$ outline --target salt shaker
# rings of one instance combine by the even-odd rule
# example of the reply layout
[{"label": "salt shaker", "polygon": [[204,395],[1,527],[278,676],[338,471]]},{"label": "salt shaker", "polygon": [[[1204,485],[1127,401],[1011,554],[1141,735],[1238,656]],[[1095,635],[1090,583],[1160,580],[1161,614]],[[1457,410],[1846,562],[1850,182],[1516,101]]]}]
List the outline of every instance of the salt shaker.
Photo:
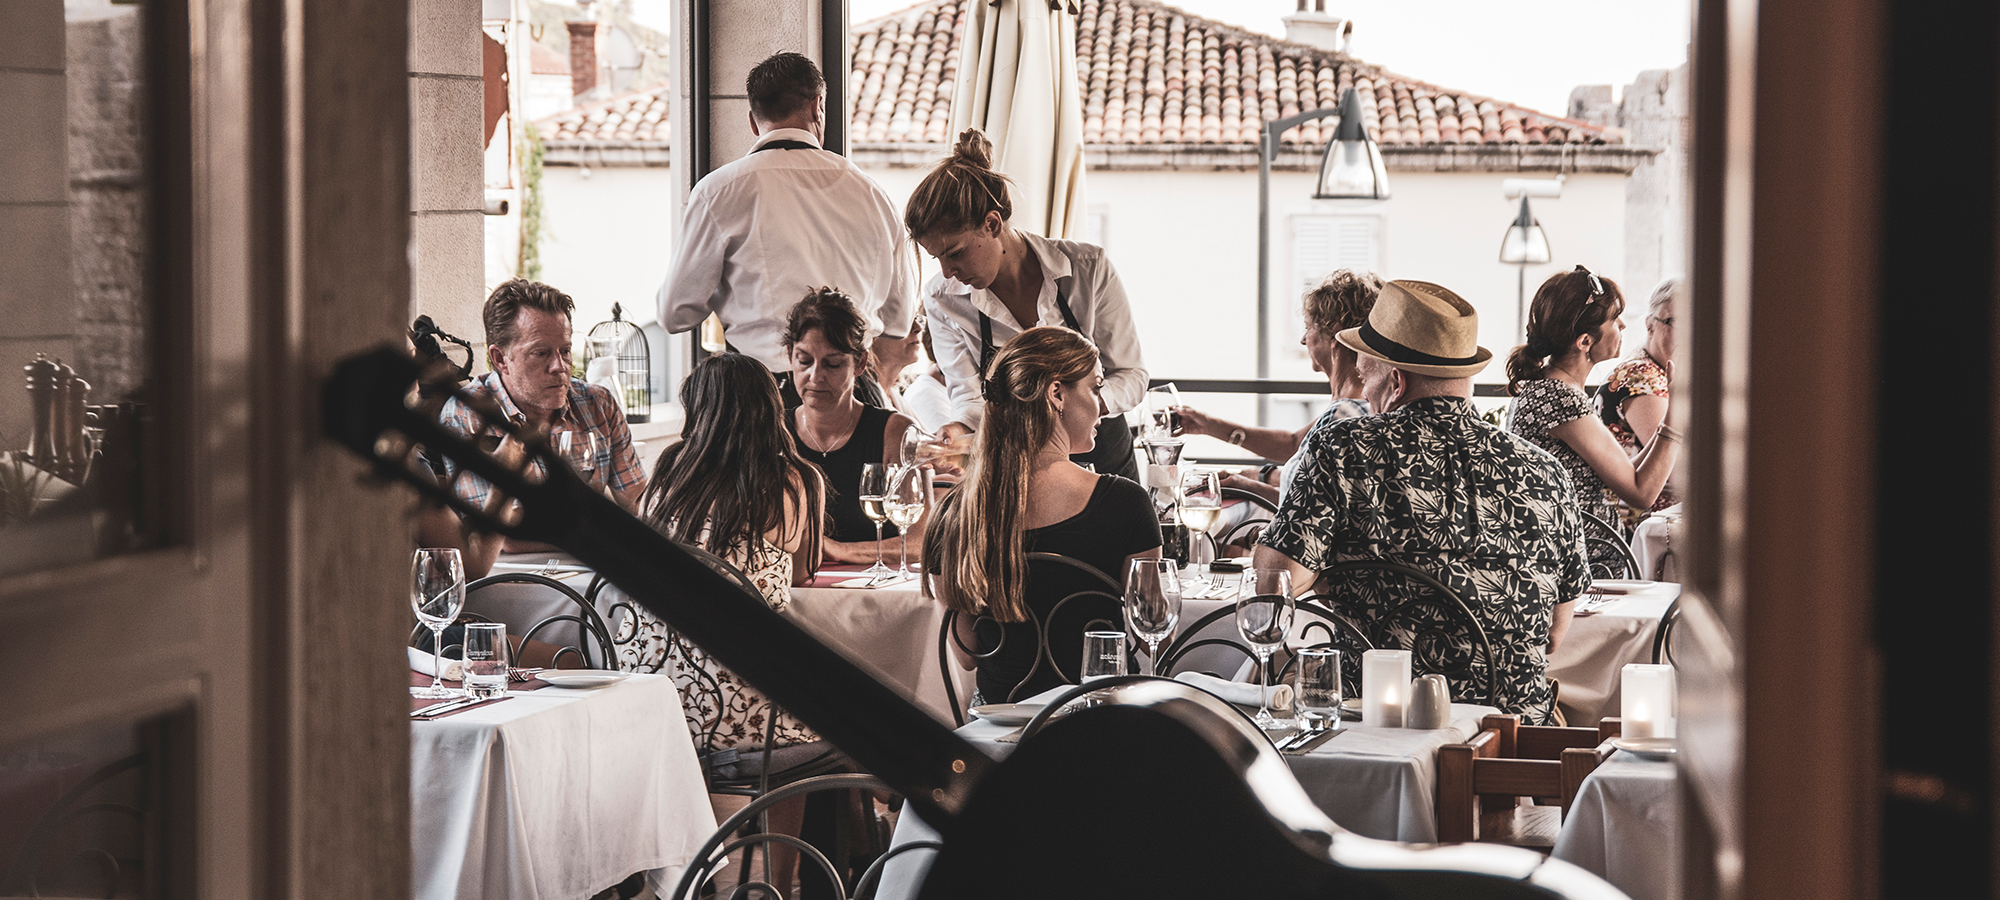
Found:
[{"label": "salt shaker", "polygon": [[1443,675],[1429,674],[1416,678],[1412,683],[1409,710],[1406,717],[1405,727],[1419,729],[1438,729],[1446,727],[1451,723],[1449,686]]}]

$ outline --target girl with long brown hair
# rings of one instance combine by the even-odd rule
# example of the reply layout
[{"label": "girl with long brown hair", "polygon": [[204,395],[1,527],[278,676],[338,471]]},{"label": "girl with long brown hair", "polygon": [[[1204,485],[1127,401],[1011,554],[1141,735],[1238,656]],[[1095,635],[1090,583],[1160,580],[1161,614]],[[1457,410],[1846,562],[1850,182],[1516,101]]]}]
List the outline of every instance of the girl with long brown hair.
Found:
[{"label": "girl with long brown hair", "polygon": [[967,479],[941,506],[925,538],[923,557],[927,588],[945,607],[960,612],[961,644],[972,647],[971,616],[982,613],[1003,624],[1008,634],[997,655],[980,660],[977,681],[984,698],[1001,698],[1030,671],[1037,649],[1027,587],[1027,553],[1050,552],[1072,557],[1122,580],[1129,559],[1159,556],[1161,533],[1149,496],[1136,483],[1116,475],[1089,473],[1071,461],[1072,454],[1091,450],[1104,406],[1099,395],[1103,372],[1096,346],[1077,332],[1061,327],[1034,327],[1021,332],[997,351],[984,386],[986,425],[980,431]]},{"label": "girl with long brown hair", "polygon": [[979,129],[963,131],[951,154],[920,182],[906,205],[905,225],[912,239],[939,261],[941,272],[926,284],[923,294],[936,359],[943,372],[951,406],[951,421],[940,431],[949,438],[981,430],[985,403],[980,390],[981,374],[989,369],[997,347],[1015,335],[1037,326],[1065,325],[1092,340],[1103,356],[1105,416],[1098,424],[1093,450],[1076,460],[1137,481],[1138,466],[1123,414],[1141,403],[1149,380],[1124,286],[1102,248],[1090,244],[1044,237],[1012,226],[1007,177],[992,169],[992,144]]},{"label": "girl with long brown hair", "polygon": [[[1622,346],[1624,300],[1617,284],[1580,267],[1551,277],[1538,290],[1530,308],[1526,342],[1511,353],[1507,365],[1511,400],[1506,415],[1507,428],[1551,452],[1569,470],[1582,510],[1609,523],[1614,521],[1613,496],[1641,509],[1657,500],[1678,457],[1678,434],[1662,424],[1652,444],[1630,458],[1595,413],[1584,389],[1585,379],[1596,364],[1617,357]],[[1614,562],[1608,558],[1592,560],[1593,564]]]}]

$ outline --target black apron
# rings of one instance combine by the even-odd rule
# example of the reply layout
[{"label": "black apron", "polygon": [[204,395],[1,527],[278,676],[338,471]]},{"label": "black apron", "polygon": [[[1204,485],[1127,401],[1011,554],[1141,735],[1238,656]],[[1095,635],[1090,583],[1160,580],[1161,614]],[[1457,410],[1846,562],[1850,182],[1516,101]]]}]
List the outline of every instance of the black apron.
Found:
[{"label": "black apron", "polygon": [[[1132,434],[1122,414],[1113,414],[1100,419],[1097,424],[1095,445],[1091,452],[1071,455],[1071,461],[1080,465],[1090,464],[1098,474],[1118,475],[1138,483],[1139,471],[1132,445]],[[993,343],[991,318],[982,312],[980,316],[981,348],[978,366],[983,377],[996,349]],[[1067,300],[1066,279],[1058,279],[1056,302],[1065,325],[1074,331],[1082,332]]]}]

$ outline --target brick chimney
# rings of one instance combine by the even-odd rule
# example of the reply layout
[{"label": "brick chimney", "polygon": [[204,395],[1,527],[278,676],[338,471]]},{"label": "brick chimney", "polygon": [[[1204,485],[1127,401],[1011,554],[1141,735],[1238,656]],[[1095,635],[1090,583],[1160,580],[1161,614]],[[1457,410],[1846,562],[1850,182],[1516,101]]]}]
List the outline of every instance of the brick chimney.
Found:
[{"label": "brick chimney", "polygon": [[598,42],[601,26],[600,22],[589,20],[566,22],[569,38],[569,64],[573,96],[581,98],[596,91],[599,85],[599,71]]},{"label": "brick chimney", "polygon": [[1313,10],[1307,11],[1308,0],[1297,0],[1297,11],[1282,18],[1286,28],[1285,41],[1298,43],[1341,54],[1347,53],[1353,27],[1352,21],[1326,13],[1324,0],[1312,0]]}]

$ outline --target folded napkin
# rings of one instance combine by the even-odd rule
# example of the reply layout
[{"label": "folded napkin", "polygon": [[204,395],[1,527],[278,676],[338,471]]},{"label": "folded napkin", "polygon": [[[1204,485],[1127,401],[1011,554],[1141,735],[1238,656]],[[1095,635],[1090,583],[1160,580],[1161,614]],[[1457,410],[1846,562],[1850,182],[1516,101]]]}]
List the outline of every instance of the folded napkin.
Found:
[{"label": "folded napkin", "polygon": [[[1182,672],[1175,679],[1207,691],[1233,704],[1241,706],[1258,707],[1261,702],[1261,689],[1258,685],[1242,682],[1230,681],[1199,672]],[[1270,708],[1277,711],[1289,710],[1292,706],[1294,689],[1292,685],[1280,683],[1269,688]]]},{"label": "folded napkin", "polygon": [[[425,675],[434,675],[433,654],[412,647],[406,648],[411,669]],[[462,664],[460,660],[446,658],[443,679],[450,681],[462,681]]]}]

